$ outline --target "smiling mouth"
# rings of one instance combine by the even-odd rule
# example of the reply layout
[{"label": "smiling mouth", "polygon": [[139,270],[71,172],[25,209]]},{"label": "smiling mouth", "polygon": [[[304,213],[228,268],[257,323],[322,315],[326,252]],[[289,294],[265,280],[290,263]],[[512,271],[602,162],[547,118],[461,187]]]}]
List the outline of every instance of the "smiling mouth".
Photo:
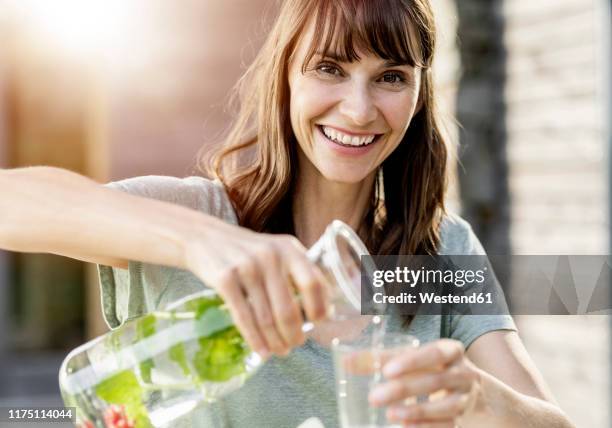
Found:
[{"label": "smiling mouth", "polygon": [[369,146],[377,142],[383,134],[375,134],[359,136],[353,136],[345,134],[332,128],[321,125],[316,125],[323,135],[326,138],[330,141],[341,146],[351,148],[361,148]]}]

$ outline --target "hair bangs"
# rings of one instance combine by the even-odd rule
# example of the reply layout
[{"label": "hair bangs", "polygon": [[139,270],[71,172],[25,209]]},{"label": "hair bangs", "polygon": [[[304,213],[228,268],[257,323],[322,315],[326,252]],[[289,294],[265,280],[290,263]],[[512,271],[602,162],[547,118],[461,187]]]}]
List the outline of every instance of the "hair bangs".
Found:
[{"label": "hair bangs", "polygon": [[432,40],[424,40],[430,33],[419,26],[420,18],[413,15],[412,10],[406,6],[404,0],[370,0],[366,1],[344,0],[320,0],[314,9],[314,34],[302,68],[304,70],[316,54],[332,57],[342,62],[352,62],[360,60],[359,52],[374,54],[384,60],[399,64],[404,64],[416,67],[426,68],[430,66],[433,51]]}]

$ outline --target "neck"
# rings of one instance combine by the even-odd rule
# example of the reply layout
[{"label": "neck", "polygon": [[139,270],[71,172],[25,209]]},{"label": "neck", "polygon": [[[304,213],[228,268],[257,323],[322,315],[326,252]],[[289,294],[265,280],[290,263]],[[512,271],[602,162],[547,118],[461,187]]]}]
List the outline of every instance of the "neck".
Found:
[{"label": "neck", "polygon": [[317,171],[310,170],[306,167],[300,169],[293,201],[293,212],[295,231],[297,237],[307,248],[314,244],[323,233],[327,225],[335,219],[343,221],[356,231],[360,228],[367,210],[376,179],[376,173],[371,174],[359,183],[345,183],[327,180]]}]

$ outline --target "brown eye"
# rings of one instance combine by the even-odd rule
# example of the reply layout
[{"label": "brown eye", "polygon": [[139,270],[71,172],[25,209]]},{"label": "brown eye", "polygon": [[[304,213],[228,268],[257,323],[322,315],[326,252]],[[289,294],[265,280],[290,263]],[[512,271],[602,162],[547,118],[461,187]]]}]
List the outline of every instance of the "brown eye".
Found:
[{"label": "brown eye", "polygon": [[405,82],[406,80],[403,74],[402,73],[394,72],[388,72],[383,75],[381,79],[383,83],[394,84],[400,84]]},{"label": "brown eye", "polygon": [[341,76],[342,74],[341,70],[335,65],[333,64],[326,63],[322,63],[318,65],[316,69],[319,73],[332,76]]}]

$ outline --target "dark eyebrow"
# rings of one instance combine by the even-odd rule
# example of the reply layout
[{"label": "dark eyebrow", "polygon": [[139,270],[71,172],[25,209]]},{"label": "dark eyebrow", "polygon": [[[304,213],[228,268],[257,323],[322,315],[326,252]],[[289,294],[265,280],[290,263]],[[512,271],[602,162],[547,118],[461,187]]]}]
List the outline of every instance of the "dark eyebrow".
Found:
[{"label": "dark eyebrow", "polygon": [[343,58],[341,58],[341,55],[331,52],[316,51],[315,54],[321,56],[319,57],[328,58],[338,62],[345,62]]},{"label": "dark eyebrow", "polygon": [[[316,51],[315,54],[321,56],[319,57],[328,58],[337,62],[347,62],[345,58],[338,54],[333,52]],[[392,60],[386,60],[382,66],[382,68],[389,68],[403,66],[411,66],[411,64],[404,62],[400,62]]]},{"label": "dark eyebrow", "polygon": [[387,60],[383,65],[383,67],[388,68],[404,66],[411,66],[409,63],[405,62],[400,62],[392,60]]}]

